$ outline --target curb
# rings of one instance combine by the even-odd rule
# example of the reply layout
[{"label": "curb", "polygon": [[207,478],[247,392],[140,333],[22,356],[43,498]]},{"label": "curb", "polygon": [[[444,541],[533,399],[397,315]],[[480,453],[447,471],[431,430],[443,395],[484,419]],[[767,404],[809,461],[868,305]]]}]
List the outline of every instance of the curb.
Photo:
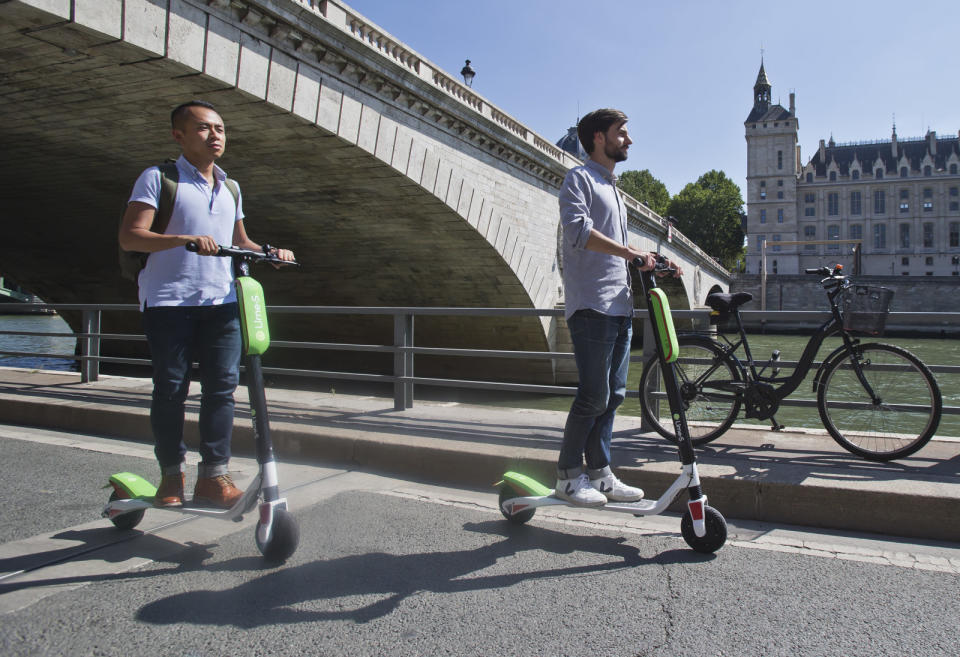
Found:
[{"label": "curb", "polygon": [[[770,469],[762,476],[743,477],[728,463],[716,463],[705,453],[699,463],[700,478],[712,505],[729,518],[946,541],[960,541],[960,485],[947,482],[914,482],[901,479],[873,481],[818,478],[785,465]],[[507,444],[476,442],[364,430],[300,424],[270,420],[275,453],[281,460],[334,463],[451,485],[488,489],[508,470],[519,470],[550,486],[555,475],[556,450]],[[4,392],[0,397],[0,422],[111,436],[141,442],[152,442],[148,409],[137,406],[119,407],[115,404],[48,399],[28,399]],[[664,458],[636,466],[616,467],[618,476],[628,484],[642,486],[650,497],[666,489],[679,474],[679,462]],[[233,453],[246,456],[255,454],[252,427],[238,415],[233,438]],[[197,447],[197,414],[188,410],[185,430],[188,446]],[[680,513],[687,502],[681,494],[670,509]]]}]

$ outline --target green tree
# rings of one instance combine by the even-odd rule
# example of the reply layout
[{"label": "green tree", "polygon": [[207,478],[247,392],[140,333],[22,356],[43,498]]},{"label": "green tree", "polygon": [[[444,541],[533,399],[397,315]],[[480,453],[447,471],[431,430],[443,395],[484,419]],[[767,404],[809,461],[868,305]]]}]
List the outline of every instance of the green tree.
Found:
[{"label": "green tree", "polygon": [[739,187],[721,171],[712,170],[702,175],[695,183],[690,183],[670,201],[667,214],[676,219],[676,227],[708,254],[717,259],[727,268],[735,268],[738,257],[742,257],[744,236],[742,225],[742,213],[743,201]]},{"label": "green tree", "polygon": [[670,196],[666,186],[652,175],[647,168],[641,171],[629,170],[619,175],[617,186],[623,191],[642,203],[661,216],[667,211],[670,200]]}]

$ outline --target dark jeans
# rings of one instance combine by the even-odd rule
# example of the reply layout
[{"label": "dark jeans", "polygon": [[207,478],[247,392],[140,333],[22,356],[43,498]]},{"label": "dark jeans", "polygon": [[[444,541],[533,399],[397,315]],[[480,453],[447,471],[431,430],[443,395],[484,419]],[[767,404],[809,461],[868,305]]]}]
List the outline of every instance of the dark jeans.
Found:
[{"label": "dark jeans", "polygon": [[152,357],[154,385],[150,416],[155,442],[155,453],[163,472],[170,472],[184,461],[186,446],[183,441],[184,407],[189,388],[192,361],[197,360],[199,364],[201,388],[201,405],[199,419],[201,442],[199,449],[204,466],[225,466],[230,457],[230,444],[234,415],[234,392],[238,384],[241,349],[241,334],[237,303],[212,306],[146,308],[143,314],[143,324]]},{"label": "dark jeans", "polygon": [[610,464],[610,451],[613,423],[616,410],[625,398],[632,331],[631,317],[608,316],[593,310],[579,310],[567,320],[571,335],[579,377],[578,390],[567,418],[558,464],[560,470],[580,470],[585,456],[588,469],[600,469]]}]

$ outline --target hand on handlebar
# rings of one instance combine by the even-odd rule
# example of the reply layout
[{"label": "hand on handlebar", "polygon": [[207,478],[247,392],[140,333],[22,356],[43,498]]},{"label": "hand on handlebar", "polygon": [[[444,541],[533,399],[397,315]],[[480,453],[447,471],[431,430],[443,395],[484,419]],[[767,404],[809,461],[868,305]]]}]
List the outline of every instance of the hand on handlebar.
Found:
[{"label": "hand on handlebar", "polygon": [[652,271],[659,277],[670,275],[678,279],[682,274],[682,270],[680,266],[674,262],[659,254],[648,252],[637,252],[638,254],[631,262],[639,271]]},{"label": "hand on handlebar", "polygon": [[194,236],[187,236],[189,240],[185,246],[188,251],[196,252],[200,255],[210,256],[211,255],[217,255],[220,247],[215,239],[208,235],[196,235]]}]

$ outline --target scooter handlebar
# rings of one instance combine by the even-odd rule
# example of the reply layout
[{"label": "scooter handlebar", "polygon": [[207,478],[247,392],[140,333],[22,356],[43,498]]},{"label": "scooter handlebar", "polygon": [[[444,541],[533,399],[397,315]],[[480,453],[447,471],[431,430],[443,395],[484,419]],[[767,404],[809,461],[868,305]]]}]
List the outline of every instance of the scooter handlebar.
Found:
[{"label": "scooter handlebar", "polygon": [[[664,256],[660,254],[653,254],[655,259],[655,266],[651,273],[660,274],[676,273],[676,269],[669,265],[669,260]],[[642,271],[640,266],[644,264],[641,258],[637,257],[632,260],[630,264],[638,271]]]},{"label": "scooter handlebar", "polygon": [[[279,258],[274,254],[268,252],[275,247],[265,244],[263,252],[229,246],[218,245],[218,249],[217,253],[212,255],[223,257],[237,257],[245,260],[249,262],[265,262],[276,265],[300,267],[299,263],[295,261],[287,261]],[[196,242],[190,241],[185,246],[186,250],[194,253],[198,252],[199,247]]]}]

